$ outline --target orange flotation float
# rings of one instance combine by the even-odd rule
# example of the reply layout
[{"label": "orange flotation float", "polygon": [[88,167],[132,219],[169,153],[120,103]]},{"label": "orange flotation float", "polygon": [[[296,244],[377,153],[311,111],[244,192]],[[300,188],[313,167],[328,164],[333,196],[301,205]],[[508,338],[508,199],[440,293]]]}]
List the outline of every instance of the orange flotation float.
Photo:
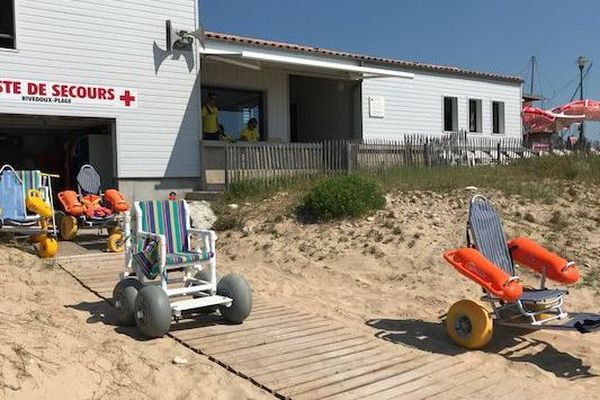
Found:
[{"label": "orange flotation float", "polygon": [[121,193],[114,189],[107,189],[104,193],[104,198],[110,205],[112,209],[118,212],[123,212],[129,210],[129,204],[125,200]]},{"label": "orange flotation float", "polygon": [[78,216],[82,214],[85,210],[83,205],[79,202],[77,193],[71,190],[68,190],[58,193],[58,198],[62,205],[65,211],[69,214],[73,216]]},{"label": "orange flotation float", "polygon": [[511,256],[514,261],[520,265],[530,268],[554,281],[566,284],[571,284],[577,282],[580,277],[578,270],[574,263],[568,261],[554,253],[544,248],[533,240],[523,237],[519,237],[509,241],[508,245]]},{"label": "orange flotation float", "polygon": [[90,194],[82,197],[81,199],[85,212],[88,217],[104,218],[112,215],[112,211],[109,209],[101,205],[102,198],[97,195]]},{"label": "orange flotation float", "polygon": [[484,257],[478,250],[471,248],[460,248],[462,249],[448,251],[444,253],[444,257],[457,271],[471,279],[480,285],[495,296],[506,301],[515,301],[520,298],[523,288],[517,277],[512,277],[496,265]]}]

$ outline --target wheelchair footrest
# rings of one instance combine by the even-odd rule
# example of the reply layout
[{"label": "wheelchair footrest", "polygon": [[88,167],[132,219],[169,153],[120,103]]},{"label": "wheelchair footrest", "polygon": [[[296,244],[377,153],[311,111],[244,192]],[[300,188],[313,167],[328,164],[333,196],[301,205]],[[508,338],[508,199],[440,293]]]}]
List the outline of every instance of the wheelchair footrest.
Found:
[{"label": "wheelchair footrest", "polygon": [[180,312],[186,310],[200,308],[217,305],[223,305],[221,304],[230,305],[232,302],[232,298],[216,295],[210,296],[191,299],[184,300],[171,303],[171,307],[174,312]]}]

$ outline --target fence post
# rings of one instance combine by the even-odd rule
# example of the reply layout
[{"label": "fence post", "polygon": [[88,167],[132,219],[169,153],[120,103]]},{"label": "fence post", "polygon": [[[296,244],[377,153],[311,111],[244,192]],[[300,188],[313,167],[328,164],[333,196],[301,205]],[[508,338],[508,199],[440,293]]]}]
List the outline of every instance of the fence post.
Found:
[{"label": "fence post", "polygon": [[497,160],[498,164],[501,164],[501,144],[500,140],[497,144]]},{"label": "fence post", "polygon": [[229,144],[225,142],[225,178],[224,176],[225,182],[225,189],[228,190],[230,186],[230,181],[229,172],[230,162],[229,158],[230,158]]},{"label": "fence post", "polygon": [[352,173],[352,167],[353,169],[352,162],[352,145],[351,141],[348,141],[346,144],[347,160],[346,171],[348,175]]}]

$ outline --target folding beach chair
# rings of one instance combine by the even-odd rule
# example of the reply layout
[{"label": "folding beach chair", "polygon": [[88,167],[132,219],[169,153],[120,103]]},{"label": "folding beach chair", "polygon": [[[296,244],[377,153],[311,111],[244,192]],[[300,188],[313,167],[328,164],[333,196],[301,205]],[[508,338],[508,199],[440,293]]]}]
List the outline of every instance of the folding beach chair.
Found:
[{"label": "folding beach chair", "polygon": [[[564,284],[572,284],[578,281],[580,277],[577,268],[574,264],[545,249],[530,239],[521,237],[506,241],[500,218],[492,203],[479,194],[471,198],[467,226],[467,247],[455,250],[446,251],[443,256],[459,272],[476,282],[482,287],[484,294],[480,299],[492,305],[492,314],[481,304],[468,300],[462,300],[454,304],[448,312],[445,323],[447,334],[459,345],[469,348],[481,348],[491,340],[494,323],[509,326],[532,329],[550,329],[575,330],[586,332],[600,328],[600,316],[595,314],[567,314],[563,309],[563,300],[567,290],[546,288],[547,279]],[[516,273],[515,262],[540,274],[540,288],[524,287]]]},{"label": "folding beach chair", "polygon": [[194,229],[190,227],[190,214],[186,201],[143,201],[134,203],[133,216],[133,230],[127,216],[125,220],[126,245],[127,249],[124,272],[120,276],[120,280],[113,292],[113,299],[119,320],[125,325],[137,324],[138,328],[148,337],[161,337],[169,330],[172,318],[179,319],[185,310],[213,308],[217,305],[225,320],[232,323],[242,323],[250,313],[252,306],[252,292],[249,284],[241,275],[230,274],[217,281],[215,235],[214,231]]},{"label": "folding beach chair", "polygon": [[20,234],[29,234],[31,241],[38,244],[38,254],[44,258],[53,256],[57,252],[56,232],[52,196],[51,175],[42,173],[38,171],[15,171],[10,165],[5,165],[0,168],[0,228],[8,232]]}]

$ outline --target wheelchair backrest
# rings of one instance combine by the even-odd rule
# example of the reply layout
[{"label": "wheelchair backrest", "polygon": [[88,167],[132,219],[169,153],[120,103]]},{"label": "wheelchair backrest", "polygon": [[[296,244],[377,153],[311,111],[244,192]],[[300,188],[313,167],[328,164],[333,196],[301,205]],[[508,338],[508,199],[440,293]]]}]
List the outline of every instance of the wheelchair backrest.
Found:
[{"label": "wheelchair backrest", "polygon": [[[188,236],[189,218],[188,211],[184,200],[175,201],[167,201],[154,200],[136,202],[134,206],[134,220],[136,224],[135,232],[141,231],[165,235],[167,253],[188,252],[189,248]],[[143,243],[138,242],[138,246],[143,246]]]},{"label": "wheelchair backrest", "polygon": [[76,178],[78,187],[79,194],[83,196],[90,194],[99,195],[101,194],[101,179],[99,175],[94,168],[94,167],[88,164],[84,164],[80,169],[78,173]]},{"label": "wheelchair backrest", "polygon": [[489,260],[498,266],[511,276],[515,276],[515,269],[509,251],[508,246],[499,215],[491,202],[481,195],[476,195],[471,199],[467,226],[467,238],[469,246],[475,247],[480,252]]}]

